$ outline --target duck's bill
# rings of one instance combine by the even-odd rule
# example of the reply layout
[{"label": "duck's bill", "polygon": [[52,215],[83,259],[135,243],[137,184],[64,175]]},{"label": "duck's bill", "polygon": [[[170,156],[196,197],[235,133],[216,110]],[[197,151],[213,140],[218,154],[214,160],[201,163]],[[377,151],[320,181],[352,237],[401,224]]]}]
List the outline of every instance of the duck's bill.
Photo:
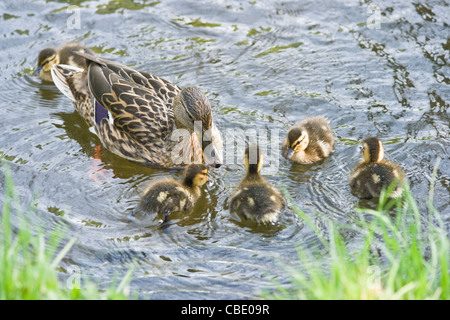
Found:
[{"label": "duck's bill", "polygon": [[291,159],[295,152],[296,151],[292,148],[289,148],[285,156],[285,159],[289,160]]},{"label": "duck's bill", "polygon": [[213,123],[211,128],[204,132],[202,146],[203,144],[203,156],[205,164],[215,168],[219,168],[223,163],[223,143],[220,132],[217,128]]},{"label": "duck's bill", "polygon": [[33,76],[38,76],[42,70],[42,66],[38,66],[35,70],[34,69]]},{"label": "duck's bill", "polygon": [[218,150],[218,148],[211,144],[204,149],[203,156],[205,164],[211,167],[218,168],[223,164],[223,157],[222,152]]}]

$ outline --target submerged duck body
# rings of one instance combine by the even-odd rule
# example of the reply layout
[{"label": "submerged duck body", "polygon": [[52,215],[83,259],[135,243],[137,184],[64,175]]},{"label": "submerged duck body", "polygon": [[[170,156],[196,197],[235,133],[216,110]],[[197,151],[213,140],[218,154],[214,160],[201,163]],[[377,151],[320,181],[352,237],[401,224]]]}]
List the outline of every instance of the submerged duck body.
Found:
[{"label": "submerged duck body", "polygon": [[196,88],[180,88],[176,85],[149,73],[137,71],[123,65],[86,54],[79,54],[87,60],[87,69],[83,70],[71,66],[59,65],[52,68],[52,75],[55,83],[60,90],[73,101],[75,108],[99,137],[103,145],[110,151],[126,159],[150,166],[171,167],[180,167],[191,163],[203,161],[215,167],[222,165],[223,142],[219,131],[214,123],[210,104],[205,95]]},{"label": "submerged duck body", "polygon": [[294,162],[308,164],[316,162],[330,156],[334,149],[334,143],[335,141],[333,133],[328,121],[322,116],[313,117],[307,118],[297,124],[290,129],[282,144],[282,154],[286,159]]},{"label": "submerged duck body", "polygon": [[[284,206],[284,199],[279,190],[266,181],[264,177],[260,175],[260,170],[263,165],[263,156],[259,148],[250,146],[245,150],[245,165],[247,172],[237,188],[232,194],[229,201],[230,209],[242,215],[244,218],[254,220],[263,224],[274,223],[279,219],[280,212]],[[251,161],[251,153],[256,153],[256,161]]]},{"label": "submerged duck body", "polygon": [[57,48],[53,48],[49,47],[44,49],[39,52],[37,66],[33,74],[40,77],[43,81],[53,82],[51,73],[51,69],[56,65],[61,64],[73,66],[79,68],[86,69],[86,60],[75,53],[82,52],[94,55],[92,51],[86,47],[80,44],[76,43],[69,43]]},{"label": "submerged duck body", "polygon": [[207,167],[202,164],[191,164],[185,168],[183,181],[179,181],[174,179],[161,179],[151,183],[149,185],[144,192],[136,209],[134,215],[140,217],[151,214],[162,214],[166,216],[171,213],[175,212],[191,210],[194,206],[201,194],[201,187],[207,180]]},{"label": "submerged duck body", "polygon": [[403,189],[402,185],[405,180],[405,175],[398,165],[384,159],[384,148],[381,142],[378,138],[372,137],[364,140],[362,154],[363,160],[352,170],[350,181],[350,186],[354,194],[359,197],[365,199],[369,199],[379,197],[382,190],[387,188],[393,183],[397,183],[396,184],[390,195],[391,198],[396,198],[402,195]]}]

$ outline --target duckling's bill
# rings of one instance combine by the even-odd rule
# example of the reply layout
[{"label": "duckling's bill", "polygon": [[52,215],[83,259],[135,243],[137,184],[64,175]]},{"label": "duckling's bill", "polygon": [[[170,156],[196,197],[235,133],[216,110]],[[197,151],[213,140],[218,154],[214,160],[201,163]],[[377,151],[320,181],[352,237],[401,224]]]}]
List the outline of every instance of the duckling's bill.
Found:
[{"label": "duckling's bill", "polygon": [[288,160],[290,160],[295,153],[296,152],[293,148],[289,147],[285,155],[285,159]]},{"label": "duckling's bill", "polygon": [[35,76],[39,76],[39,75],[43,68],[41,67],[43,66],[37,66],[32,75]]}]

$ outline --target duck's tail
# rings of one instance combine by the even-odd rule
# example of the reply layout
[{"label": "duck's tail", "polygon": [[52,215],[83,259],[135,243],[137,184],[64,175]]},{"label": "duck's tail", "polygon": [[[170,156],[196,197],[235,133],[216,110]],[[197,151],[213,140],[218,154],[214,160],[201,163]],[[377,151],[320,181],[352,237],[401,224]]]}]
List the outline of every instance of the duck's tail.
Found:
[{"label": "duck's tail", "polygon": [[51,72],[52,77],[55,84],[60,91],[74,103],[75,108],[79,114],[83,117],[93,133],[96,133],[93,127],[95,123],[94,101],[92,99],[88,87],[86,71],[82,68],[60,64],[52,67]]},{"label": "duck's tail", "polygon": [[279,210],[275,210],[271,209],[258,216],[257,219],[257,221],[263,224],[275,224],[278,220],[280,215],[280,211]]},{"label": "duck's tail", "polygon": [[59,90],[67,97],[74,102],[76,102],[76,100],[68,81],[69,78],[73,78],[75,74],[84,72],[84,69],[73,66],[61,64],[57,65],[54,65],[51,70],[52,80],[53,78],[54,83]]}]

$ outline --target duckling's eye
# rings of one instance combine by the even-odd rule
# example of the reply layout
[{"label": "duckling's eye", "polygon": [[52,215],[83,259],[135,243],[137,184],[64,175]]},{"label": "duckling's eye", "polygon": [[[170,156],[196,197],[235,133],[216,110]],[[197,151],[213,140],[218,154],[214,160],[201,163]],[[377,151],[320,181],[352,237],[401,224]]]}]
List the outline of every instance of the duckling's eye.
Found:
[{"label": "duckling's eye", "polygon": [[50,62],[54,60],[55,56],[54,55],[50,57],[45,60],[40,64],[43,66],[44,66]]},{"label": "duckling's eye", "polygon": [[295,144],[293,145],[293,149],[294,148],[300,145],[300,144],[303,140],[302,138],[301,140],[297,140]]}]

